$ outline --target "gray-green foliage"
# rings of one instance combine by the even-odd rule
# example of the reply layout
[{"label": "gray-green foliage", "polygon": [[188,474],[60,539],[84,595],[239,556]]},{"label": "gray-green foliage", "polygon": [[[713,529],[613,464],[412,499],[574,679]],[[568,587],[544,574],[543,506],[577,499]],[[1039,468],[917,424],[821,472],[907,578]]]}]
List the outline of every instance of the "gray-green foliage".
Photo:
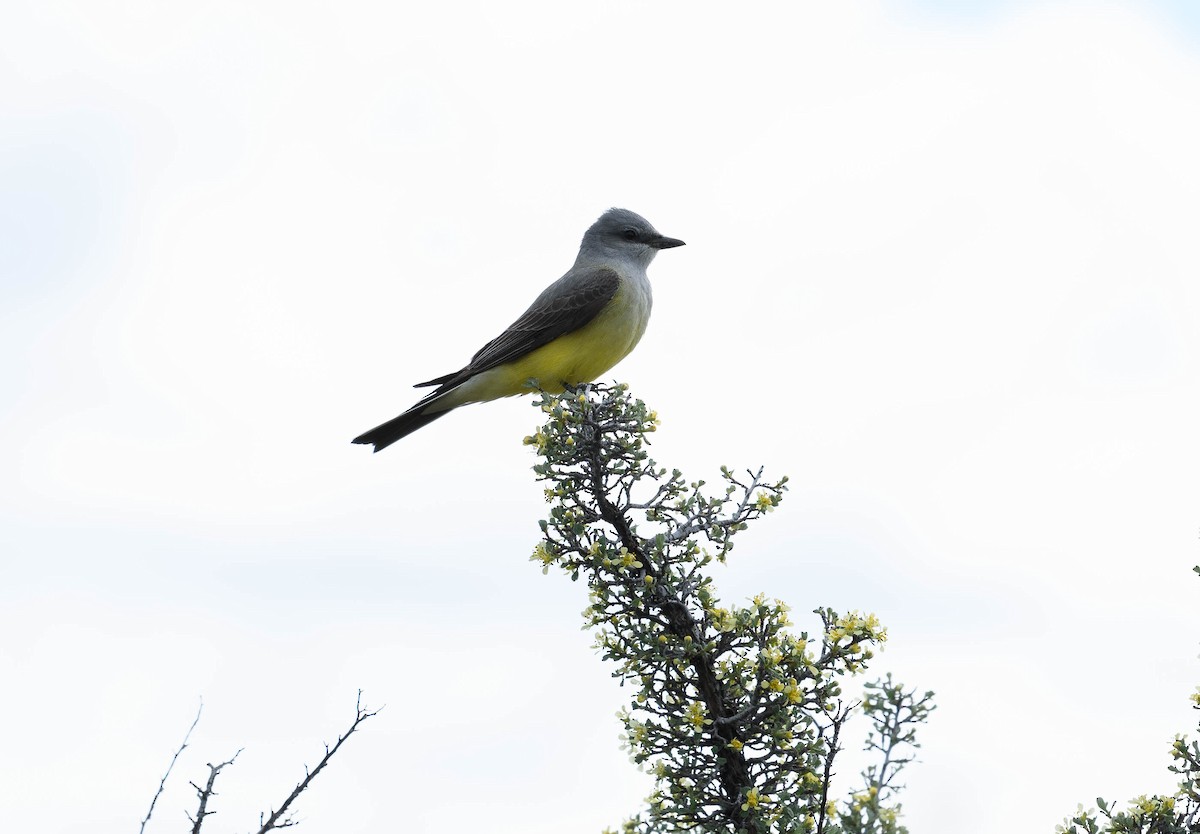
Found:
[{"label": "gray-green foliage", "polygon": [[[1130,800],[1125,809],[1119,809],[1109,802],[1098,796],[1095,809],[1086,810],[1081,806],[1077,813],[1055,828],[1059,834],[1200,834],[1200,742],[1192,740],[1181,734],[1176,736],[1170,747],[1172,762],[1167,769],[1179,777],[1177,789],[1172,795],[1142,795]],[[1200,686],[1190,697],[1194,709],[1200,710]],[[1200,575],[1200,565],[1192,569]]]},{"label": "gray-green foliage", "polygon": [[542,396],[538,403],[548,419],[528,441],[542,458],[534,470],[544,482],[551,509],[532,559],[586,581],[591,594],[584,616],[604,657],[618,664],[614,675],[635,688],[632,704],[621,713],[625,743],[633,760],[652,772],[657,783],[646,810],[623,823],[625,832],[898,832],[895,776],[912,757],[915,730],[932,708],[930,692],[919,698],[888,679],[868,686],[862,706],[874,728],[867,745],[881,760],[863,773],[864,786],[840,802],[830,798],[830,779],[843,725],[861,704],[843,693],[844,678],[864,670],[887,634],[874,615],[818,609],[820,631],[794,633],[785,603],[759,595],[744,606],[720,603],[706,569],[715,560],[724,563],[739,532],[781,503],[787,480],[764,481],[761,470],[740,475],[723,468],[720,485],[710,494],[704,481],[687,481],[680,472],[662,469],[648,456],[646,434],[655,430],[657,416],[618,384]]}]

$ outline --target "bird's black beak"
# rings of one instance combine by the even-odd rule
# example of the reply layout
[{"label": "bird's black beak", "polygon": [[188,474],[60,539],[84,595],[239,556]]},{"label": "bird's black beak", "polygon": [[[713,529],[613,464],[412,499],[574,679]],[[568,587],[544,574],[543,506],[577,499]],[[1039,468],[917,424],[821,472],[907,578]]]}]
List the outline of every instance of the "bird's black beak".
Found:
[{"label": "bird's black beak", "polygon": [[681,240],[662,236],[660,236],[650,243],[655,248],[661,250],[685,245],[685,242]]}]

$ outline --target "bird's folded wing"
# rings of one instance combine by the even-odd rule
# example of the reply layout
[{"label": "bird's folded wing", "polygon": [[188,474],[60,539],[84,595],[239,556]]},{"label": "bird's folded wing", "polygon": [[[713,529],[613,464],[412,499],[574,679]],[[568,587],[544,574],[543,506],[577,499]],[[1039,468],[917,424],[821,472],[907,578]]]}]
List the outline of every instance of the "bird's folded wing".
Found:
[{"label": "bird's folded wing", "polygon": [[565,334],[581,328],[593,319],[614,298],[620,282],[618,273],[610,268],[599,267],[569,272],[545,290],[523,314],[499,336],[482,347],[463,370],[414,386],[421,387],[437,385],[449,388],[478,373],[519,358]]}]

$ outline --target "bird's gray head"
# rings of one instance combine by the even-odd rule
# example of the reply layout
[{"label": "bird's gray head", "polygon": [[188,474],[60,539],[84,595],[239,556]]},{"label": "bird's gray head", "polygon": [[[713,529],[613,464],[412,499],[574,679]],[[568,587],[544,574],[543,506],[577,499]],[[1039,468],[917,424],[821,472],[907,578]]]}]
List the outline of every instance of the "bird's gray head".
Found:
[{"label": "bird's gray head", "polygon": [[578,261],[609,257],[622,257],[634,260],[644,267],[650,264],[658,250],[685,245],[683,241],[662,235],[643,217],[626,209],[610,208],[588,229],[583,238]]}]

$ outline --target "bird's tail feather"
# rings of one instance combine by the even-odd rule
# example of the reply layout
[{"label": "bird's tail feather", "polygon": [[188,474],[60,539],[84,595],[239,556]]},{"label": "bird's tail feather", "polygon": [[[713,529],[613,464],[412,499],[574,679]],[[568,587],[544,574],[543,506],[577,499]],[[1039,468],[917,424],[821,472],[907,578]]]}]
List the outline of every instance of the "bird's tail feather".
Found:
[{"label": "bird's tail feather", "polygon": [[463,371],[457,371],[425,382],[416,383],[413,387],[417,388],[439,386],[444,386],[452,380],[463,375]]},{"label": "bird's tail feather", "polygon": [[429,412],[410,410],[370,430],[355,438],[351,443],[360,444],[373,444],[376,453],[406,436],[449,412],[449,409]]}]

